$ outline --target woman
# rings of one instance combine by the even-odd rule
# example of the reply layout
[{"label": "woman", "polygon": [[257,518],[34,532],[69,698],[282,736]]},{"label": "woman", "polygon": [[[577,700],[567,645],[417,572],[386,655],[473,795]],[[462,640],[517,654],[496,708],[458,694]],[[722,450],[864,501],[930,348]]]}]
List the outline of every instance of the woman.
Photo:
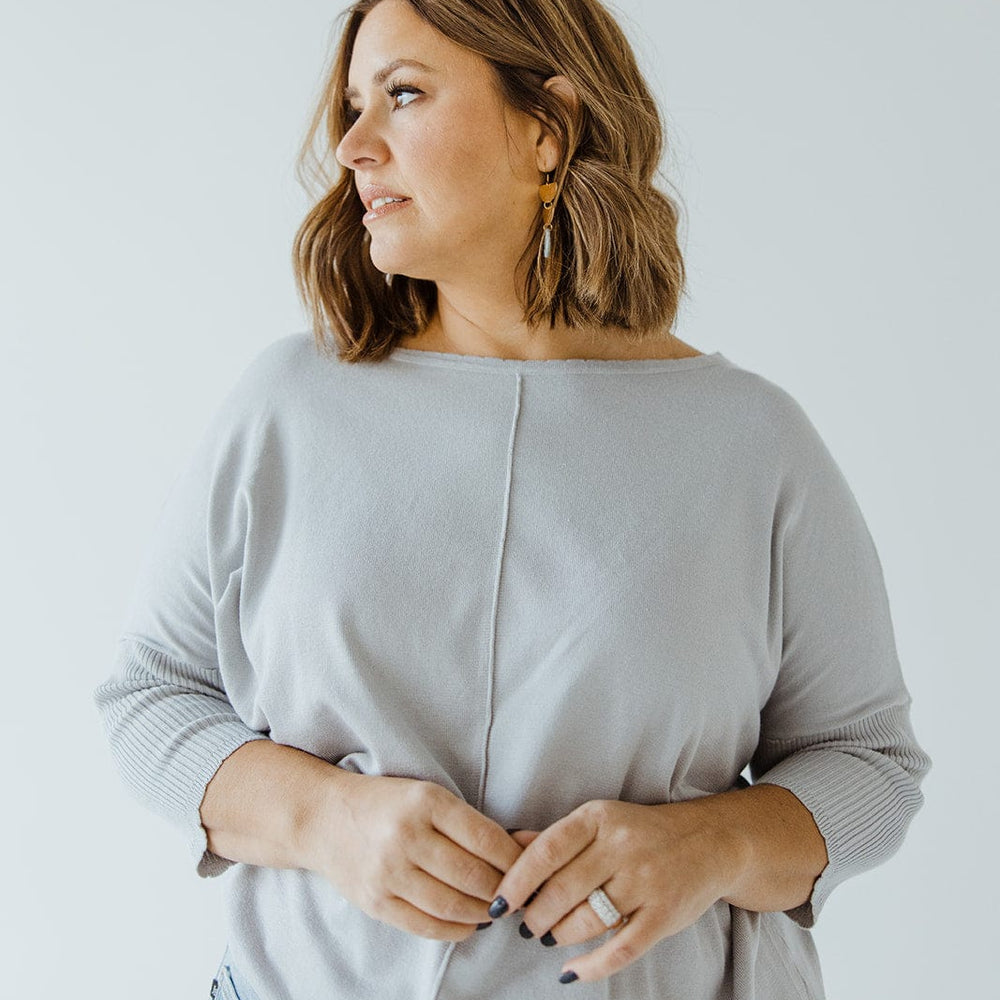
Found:
[{"label": "woman", "polygon": [[671,335],[684,278],[673,203],[651,186],[662,146],[658,114],[620,29],[596,0],[366,0],[352,7],[306,150],[323,124],[341,169],[296,236],[295,267],[315,331],[279,340],[256,359],[224,402],[166,503],[137,586],[115,674],[95,693],[123,774],[133,791],[187,832],[200,876],[227,871],[228,948],[210,992],[239,999],[554,997],[573,981],[590,994],[634,1000],[822,997],[821,977],[809,930],[834,886],[892,854],[921,802],[919,784],[930,763],[912,734],[879,559],[849,486],[800,406],[773,383]]}]

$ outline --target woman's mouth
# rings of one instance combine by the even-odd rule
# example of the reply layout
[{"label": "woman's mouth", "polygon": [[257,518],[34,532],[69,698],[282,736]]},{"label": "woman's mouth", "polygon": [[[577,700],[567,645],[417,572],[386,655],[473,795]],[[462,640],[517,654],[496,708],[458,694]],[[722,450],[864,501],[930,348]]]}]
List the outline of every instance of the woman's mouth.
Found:
[{"label": "woman's mouth", "polygon": [[371,209],[363,216],[362,221],[364,223],[378,219],[399,209],[409,204],[411,200],[410,198],[401,199],[382,197],[374,200],[371,204]]}]

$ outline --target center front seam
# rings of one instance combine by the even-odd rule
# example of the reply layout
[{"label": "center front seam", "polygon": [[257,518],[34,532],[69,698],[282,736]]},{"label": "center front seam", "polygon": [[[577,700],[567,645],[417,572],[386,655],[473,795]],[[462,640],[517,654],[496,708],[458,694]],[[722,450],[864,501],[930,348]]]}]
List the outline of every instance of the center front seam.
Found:
[{"label": "center front seam", "polygon": [[[479,811],[483,812],[489,760],[489,743],[493,721],[496,633],[499,594],[509,519],[514,447],[519,418],[522,390],[522,375],[515,372],[515,388],[514,405],[507,445],[505,493],[495,567],[495,575],[486,668],[486,722],[483,734],[481,771],[476,806]],[[429,994],[429,1000],[437,1000],[451,958],[457,944],[451,941],[444,952]]]},{"label": "center front seam", "polygon": [[522,396],[522,376],[519,371],[515,376],[515,391],[514,406],[508,439],[504,504],[497,551],[489,643],[487,654],[486,689],[486,723],[483,737],[481,773],[476,806],[481,813],[484,808],[489,765],[489,744],[494,718],[494,695],[497,617],[503,562],[508,531],[514,450]]}]

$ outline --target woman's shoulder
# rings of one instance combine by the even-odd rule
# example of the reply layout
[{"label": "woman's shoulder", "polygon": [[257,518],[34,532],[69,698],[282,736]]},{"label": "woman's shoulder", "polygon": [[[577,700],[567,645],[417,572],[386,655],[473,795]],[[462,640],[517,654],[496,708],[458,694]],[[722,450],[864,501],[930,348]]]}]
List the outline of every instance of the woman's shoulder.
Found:
[{"label": "woman's shoulder", "polygon": [[754,369],[746,367],[720,354],[721,362],[715,384],[717,396],[714,403],[725,408],[730,423],[752,433],[760,449],[773,449],[776,455],[792,460],[810,457],[815,460],[818,452],[826,451],[826,447],[815,424],[796,395],[780,383]]},{"label": "woman's shoulder", "polygon": [[261,380],[271,384],[296,377],[304,371],[313,368],[322,357],[313,334],[304,332],[297,332],[278,338],[267,344],[253,356],[242,372],[241,381]]},{"label": "woman's shoulder", "polygon": [[259,349],[235,369],[235,374],[218,402],[208,428],[208,436],[228,438],[243,435],[272,415],[285,409],[289,398],[293,398],[311,376],[311,370],[316,368],[320,355],[311,334],[296,333],[278,338]]},{"label": "woman's shoulder", "polygon": [[311,387],[328,386],[332,371],[343,369],[346,365],[338,364],[336,358],[320,349],[312,332],[297,332],[276,338],[257,351],[243,366],[235,378],[229,395],[234,405],[244,404],[251,410],[258,411],[270,405],[280,408],[308,394]]}]

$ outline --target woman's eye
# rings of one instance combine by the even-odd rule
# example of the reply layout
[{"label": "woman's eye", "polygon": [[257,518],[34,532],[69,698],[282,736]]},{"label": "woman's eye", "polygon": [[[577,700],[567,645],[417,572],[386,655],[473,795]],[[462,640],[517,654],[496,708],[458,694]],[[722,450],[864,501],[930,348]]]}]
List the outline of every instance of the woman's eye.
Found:
[{"label": "woman's eye", "polygon": [[[414,96],[422,93],[419,89],[410,85],[399,84],[387,88],[387,91],[394,101],[400,96],[408,94]],[[410,102],[405,102],[401,105],[397,104],[397,107],[405,106]]]},{"label": "woman's eye", "polygon": [[[408,106],[409,102],[397,103],[397,98],[407,95],[416,96],[423,92],[411,85],[403,84],[390,85],[386,87],[386,91],[394,103],[394,110]],[[345,106],[344,115],[346,124],[350,127],[356,122],[361,115],[361,111],[349,106]]]}]

